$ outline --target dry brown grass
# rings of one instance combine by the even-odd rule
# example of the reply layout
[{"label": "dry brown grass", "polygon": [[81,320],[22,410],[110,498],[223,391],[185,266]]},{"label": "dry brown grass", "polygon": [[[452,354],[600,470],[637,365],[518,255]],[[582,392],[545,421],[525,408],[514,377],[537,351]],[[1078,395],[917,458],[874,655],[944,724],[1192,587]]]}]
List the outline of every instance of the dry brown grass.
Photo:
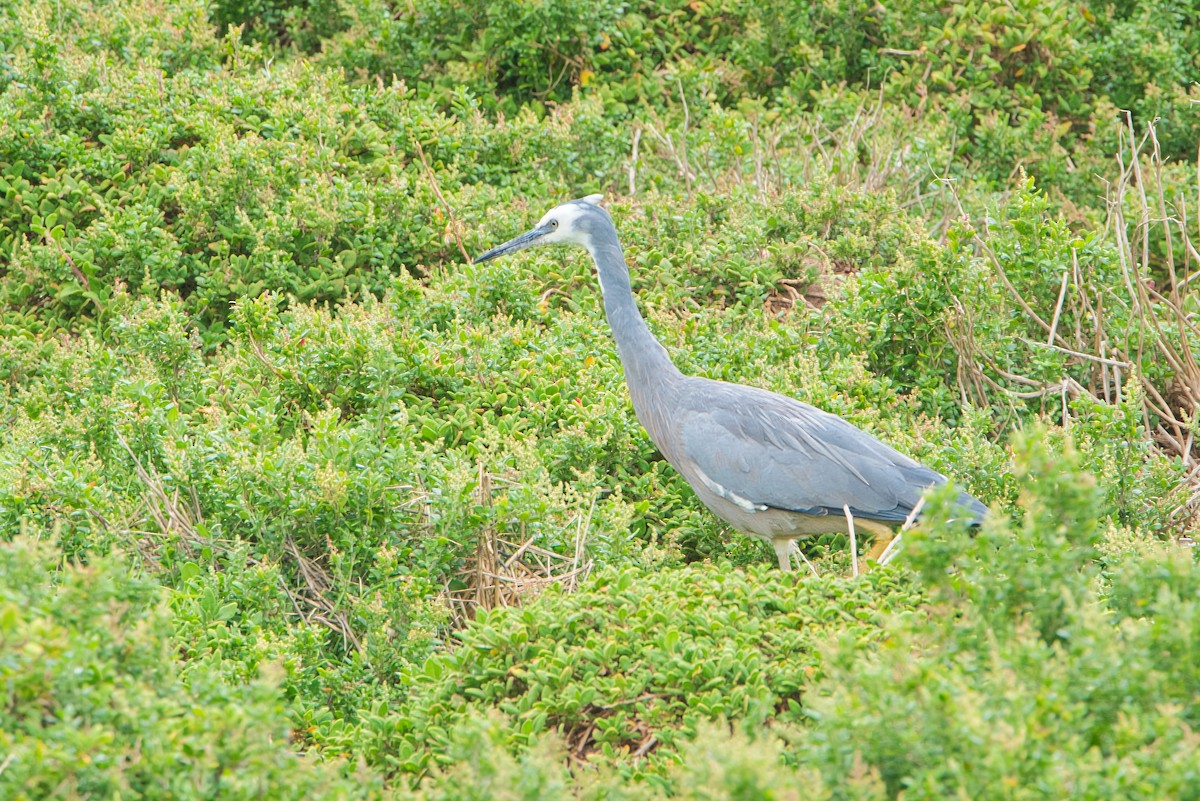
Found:
[{"label": "dry brown grass", "polygon": [[[476,611],[518,605],[526,598],[534,596],[555,583],[572,592],[590,574],[594,563],[585,554],[586,537],[591,523],[594,502],[586,515],[577,519],[572,554],[562,554],[536,545],[536,536],[498,532],[494,527],[486,527],[479,532],[474,556],[457,576],[464,585],[460,588],[445,587],[443,597],[450,609],[452,622],[456,626],[464,625],[475,616]],[[477,494],[479,505],[491,505],[492,477],[480,464]]]}]

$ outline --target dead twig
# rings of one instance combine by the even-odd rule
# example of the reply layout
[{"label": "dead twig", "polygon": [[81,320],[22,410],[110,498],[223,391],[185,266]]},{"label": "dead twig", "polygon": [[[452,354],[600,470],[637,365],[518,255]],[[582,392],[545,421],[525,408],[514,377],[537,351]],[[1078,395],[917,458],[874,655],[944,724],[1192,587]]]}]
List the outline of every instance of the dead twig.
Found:
[{"label": "dead twig", "polygon": [[850,550],[852,558],[852,569],[853,577],[857,578],[859,574],[857,547],[857,541],[853,515],[847,503],[843,508],[847,523],[850,541]]},{"label": "dead twig", "polygon": [[925,499],[923,496],[916,504],[895,536],[888,544],[884,551],[880,555],[878,562],[881,565],[886,565],[894,558],[899,551],[902,537],[905,532],[912,528],[925,503]]},{"label": "dead twig", "polygon": [[[586,541],[595,507],[594,498],[586,514],[578,516],[570,554],[561,554],[536,544],[536,535],[511,538],[500,533],[493,526],[485,526],[477,533],[475,555],[457,576],[463,586],[459,588],[444,587],[443,595],[451,611],[452,622],[459,627],[474,617],[476,610],[519,605],[523,599],[537,594],[556,583],[571,592],[589,576],[594,564],[586,556]],[[500,477],[494,476],[480,463],[476,494],[479,506],[490,506],[494,483],[511,484]]]},{"label": "dead twig", "polygon": [[461,233],[461,223],[454,212],[453,208],[445,198],[438,183],[436,176],[427,159],[419,140],[414,137],[413,142],[418,158],[424,169],[424,173],[433,191],[449,220],[449,228],[456,242],[465,263],[469,264],[472,260],[465,247]]}]

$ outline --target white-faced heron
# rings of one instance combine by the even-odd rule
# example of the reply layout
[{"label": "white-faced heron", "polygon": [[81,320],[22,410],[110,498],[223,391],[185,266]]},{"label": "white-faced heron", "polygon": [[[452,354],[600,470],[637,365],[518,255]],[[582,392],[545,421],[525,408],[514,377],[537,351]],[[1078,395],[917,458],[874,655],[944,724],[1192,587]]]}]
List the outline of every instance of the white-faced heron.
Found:
[{"label": "white-faced heron", "polygon": [[[533,229],[475,258],[476,264],[538,244],[576,244],[586,248],[596,264],[606,315],[615,339],[636,415],[665,459],[679,471],[711,512],[734,527],[771,543],[783,570],[790,570],[795,539],[847,530],[850,515],[855,526],[887,539],[911,515],[927,489],[947,483],[946,477],[922,465],[837,416],[795,399],[762,389],[682,374],[644,323],[632,293],[629,273],[612,219],[599,204],[603,196],[593,195],[557,206],[542,217]],[[979,523],[987,510],[978,500],[964,493],[957,500],[963,516]]]}]

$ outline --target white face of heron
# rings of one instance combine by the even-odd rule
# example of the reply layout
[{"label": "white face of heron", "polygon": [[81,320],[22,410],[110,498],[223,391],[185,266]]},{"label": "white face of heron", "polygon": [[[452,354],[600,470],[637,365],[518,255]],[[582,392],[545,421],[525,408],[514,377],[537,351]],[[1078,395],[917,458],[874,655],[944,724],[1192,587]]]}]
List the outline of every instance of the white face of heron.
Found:
[{"label": "white face of heron", "polygon": [[592,251],[591,226],[583,222],[590,212],[594,214],[603,196],[597,194],[558,206],[542,217],[537,226],[521,235],[476,257],[473,263],[479,263],[510,254],[529,247],[547,244],[579,244]]},{"label": "white face of heron", "polygon": [[[587,233],[576,224],[586,213],[586,208],[576,200],[556,207],[545,214],[538,223],[538,228],[548,227],[548,232],[540,237],[539,244],[569,243],[587,246]],[[581,200],[592,205],[598,205],[603,195],[591,195]]]}]

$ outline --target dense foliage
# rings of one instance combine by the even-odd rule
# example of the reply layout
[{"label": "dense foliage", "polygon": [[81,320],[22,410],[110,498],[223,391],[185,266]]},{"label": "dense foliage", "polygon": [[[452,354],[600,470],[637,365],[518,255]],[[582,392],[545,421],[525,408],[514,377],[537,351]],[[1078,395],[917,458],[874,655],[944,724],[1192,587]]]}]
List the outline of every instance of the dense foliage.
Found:
[{"label": "dense foliage", "polygon": [[[0,3],[0,708],[0,797],[9,798],[1000,798],[1183,798],[1194,792],[1200,574],[1192,548],[1200,335],[1194,324],[1200,23],[1192,3],[1006,2],[391,2],[387,0],[40,0]],[[684,371],[773,388],[837,413],[952,477],[995,510],[974,536],[945,519],[937,496],[892,565],[854,576],[847,537],[825,536],[806,545],[822,576],[779,574],[769,548],[723,528],[655,451],[633,414],[587,258],[549,250],[474,266],[467,256],[522,231],[550,204],[596,191],[607,193],[646,319]]]}]

